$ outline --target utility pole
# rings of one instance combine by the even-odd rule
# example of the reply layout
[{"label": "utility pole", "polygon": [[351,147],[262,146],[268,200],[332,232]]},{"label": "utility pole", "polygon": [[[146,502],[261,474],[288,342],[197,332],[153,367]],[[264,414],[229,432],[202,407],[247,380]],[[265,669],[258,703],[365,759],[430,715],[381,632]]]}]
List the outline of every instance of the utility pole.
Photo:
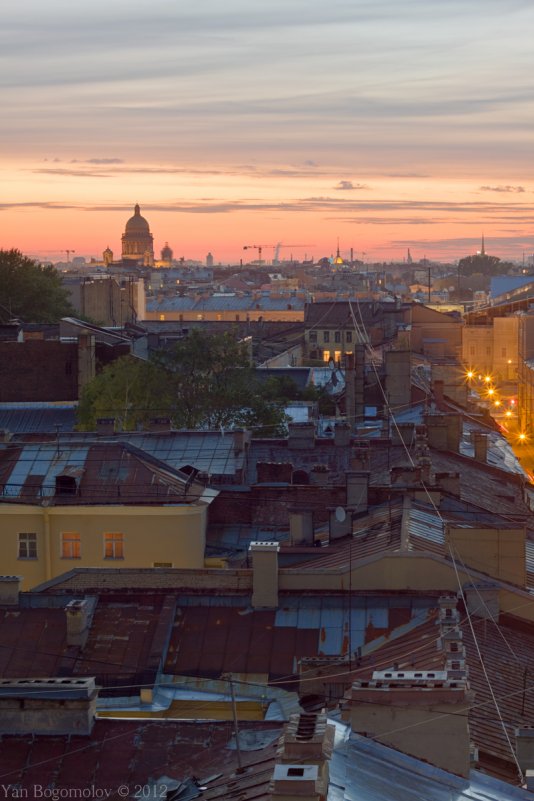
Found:
[{"label": "utility pole", "polygon": [[231,695],[233,720],[236,743],[236,747],[238,767],[238,772],[242,772],[243,768],[241,758],[237,712],[234,689],[233,680],[231,674],[226,674],[226,680],[228,681]]}]

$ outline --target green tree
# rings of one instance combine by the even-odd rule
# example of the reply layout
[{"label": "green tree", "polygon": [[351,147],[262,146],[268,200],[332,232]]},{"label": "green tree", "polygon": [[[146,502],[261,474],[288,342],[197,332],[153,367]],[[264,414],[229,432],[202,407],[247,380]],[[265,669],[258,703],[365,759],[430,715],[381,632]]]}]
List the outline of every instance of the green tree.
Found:
[{"label": "green tree", "polygon": [[42,323],[55,323],[62,317],[71,315],[75,313],[68,299],[68,292],[62,285],[61,278],[55,268],[48,266],[42,267],[36,262],[26,257],[18,249],[0,250],[0,321],[5,322],[12,318],[20,318],[23,322]]},{"label": "green tree", "polygon": [[95,429],[97,418],[114,418],[119,429],[129,431],[145,426],[151,418],[170,415],[172,410],[171,400],[166,394],[168,378],[164,370],[153,363],[129,356],[123,356],[103,369],[84,389],[80,398],[77,414],[79,429],[90,431]]},{"label": "green tree", "polygon": [[268,436],[284,431],[285,416],[282,402],[264,397],[254,379],[246,346],[236,342],[231,334],[211,335],[194,331],[189,337],[175,344],[172,349],[160,352],[150,361],[146,362],[130,357],[123,357],[104,369],[83,391],[78,410],[78,426],[83,430],[93,430],[98,417],[114,417],[122,429],[131,430],[145,426],[149,419],[158,416],[169,416],[176,428],[225,428],[242,426],[256,429]]},{"label": "green tree", "polygon": [[189,337],[175,344],[171,350],[163,352],[158,359],[169,375],[174,406],[173,418],[178,425],[188,428],[204,427],[213,428],[239,426],[265,429],[266,435],[279,432],[283,426],[285,419],[281,402],[264,397],[254,377],[247,346],[237,341],[231,333],[211,335],[194,329]]},{"label": "green tree", "polygon": [[480,274],[489,276],[502,275],[507,274],[514,266],[509,262],[502,262],[498,257],[488,255],[484,253],[474,255],[463,258],[458,263],[460,275],[465,276],[470,276],[474,274]]}]

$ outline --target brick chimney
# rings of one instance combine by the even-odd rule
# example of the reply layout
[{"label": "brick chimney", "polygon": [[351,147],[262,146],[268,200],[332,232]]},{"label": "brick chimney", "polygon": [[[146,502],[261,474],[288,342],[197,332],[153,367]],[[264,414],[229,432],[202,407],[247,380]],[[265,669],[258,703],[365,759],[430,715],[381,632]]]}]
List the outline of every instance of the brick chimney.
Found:
[{"label": "brick chimney", "polygon": [[99,435],[110,435],[114,434],[115,430],[115,418],[97,418],[96,423],[96,433]]},{"label": "brick chimney", "polygon": [[488,445],[488,438],[487,434],[480,432],[473,432],[472,437],[474,449],[474,457],[477,462],[487,463]]},{"label": "brick chimney", "polygon": [[311,422],[299,423],[294,422],[288,424],[288,449],[303,450],[313,448],[315,447],[315,423]]},{"label": "brick chimney", "polygon": [[269,788],[271,801],[295,801],[300,798],[304,801],[326,801],[329,781],[329,761],[332,755],[334,743],[335,727],[328,724],[325,715],[303,713],[292,715],[278,744],[276,755],[276,764]]},{"label": "brick chimney", "polygon": [[171,421],[169,417],[156,417],[149,420],[148,430],[152,432],[167,432],[171,431]]},{"label": "brick chimney", "polygon": [[429,446],[442,451],[450,450],[458,454],[463,425],[461,416],[456,414],[426,414],[424,420],[427,430],[427,437]]},{"label": "brick chimney", "polygon": [[340,422],[335,424],[334,431],[334,443],[336,447],[349,447],[351,440],[351,427],[349,423],[342,423]]},{"label": "brick chimney", "polygon": [[308,545],[312,546],[314,542],[313,515],[313,511],[304,511],[299,508],[289,508],[290,542],[291,545]]},{"label": "brick chimney", "polygon": [[97,691],[95,678],[42,678],[20,679],[0,679],[0,734],[25,735],[30,732],[34,735],[89,735],[92,730],[96,713]]},{"label": "brick chimney", "polygon": [[257,541],[251,543],[249,548],[252,558],[253,584],[253,592],[251,602],[253,608],[267,608],[272,609],[278,607],[278,555],[280,547],[278,542]]},{"label": "brick chimney", "polygon": [[87,600],[72,600],[65,606],[67,631],[66,641],[68,646],[77,646],[81,648],[85,646],[89,632],[90,623],[89,619],[90,605]]},{"label": "brick chimney", "polygon": [[354,514],[362,513],[368,511],[368,494],[370,474],[369,471],[364,471],[350,470],[346,472],[346,502]]},{"label": "brick chimney", "polygon": [[461,493],[460,478],[460,474],[457,472],[441,472],[434,474],[435,482],[436,487],[443,492],[446,492],[460,498]]},{"label": "brick chimney", "polygon": [[8,575],[0,576],[0,605],[18,605],[19,601],[20,584],[22,580],[22,576]]}]

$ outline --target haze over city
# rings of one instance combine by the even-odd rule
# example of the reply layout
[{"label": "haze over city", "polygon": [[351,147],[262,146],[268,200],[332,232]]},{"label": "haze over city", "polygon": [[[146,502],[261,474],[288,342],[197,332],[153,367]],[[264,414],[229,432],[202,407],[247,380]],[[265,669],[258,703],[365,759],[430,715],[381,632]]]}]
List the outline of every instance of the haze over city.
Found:
[{"label": "haze over city", "polygon": [[319,258],[335,251],[338,236],[343,250],[368,261],[402,259],[410,246],[413,257],[452,260],[476,251],[483,231],[492,254],[517,261],[534,249],[531,121],[534,108],[531,84],[533,5],[526,1],[466,0],[446,3],[373,1],[272,0],[267,4],[242,0],[185,2],[135,0],[76,4],[62,0],[9,2],[3,6],[1,71],[3,119],[0,171],[4,192],[1,205],[2,246],[59,258],[62,249],[99,257],[106,245],[117,251],[124,220],[137,201],[150,218],[157,250],[168,240],[177,255],[200,259],[211,249],[217,261],[239,261],[246,243],[304,245],[294,255]]}]

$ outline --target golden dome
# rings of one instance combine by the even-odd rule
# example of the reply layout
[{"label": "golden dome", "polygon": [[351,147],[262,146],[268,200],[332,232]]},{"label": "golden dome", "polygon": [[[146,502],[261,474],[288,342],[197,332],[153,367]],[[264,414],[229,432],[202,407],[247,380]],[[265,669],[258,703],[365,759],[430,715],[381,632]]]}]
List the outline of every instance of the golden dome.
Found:
[{"label": "golden dome", "polygon": [[125,234],[148,234],[150,231],[149,224],[145,218],[140,215],[140,208],[137,203],[134,208],[134,214],[127,222],[125,228]]}]

